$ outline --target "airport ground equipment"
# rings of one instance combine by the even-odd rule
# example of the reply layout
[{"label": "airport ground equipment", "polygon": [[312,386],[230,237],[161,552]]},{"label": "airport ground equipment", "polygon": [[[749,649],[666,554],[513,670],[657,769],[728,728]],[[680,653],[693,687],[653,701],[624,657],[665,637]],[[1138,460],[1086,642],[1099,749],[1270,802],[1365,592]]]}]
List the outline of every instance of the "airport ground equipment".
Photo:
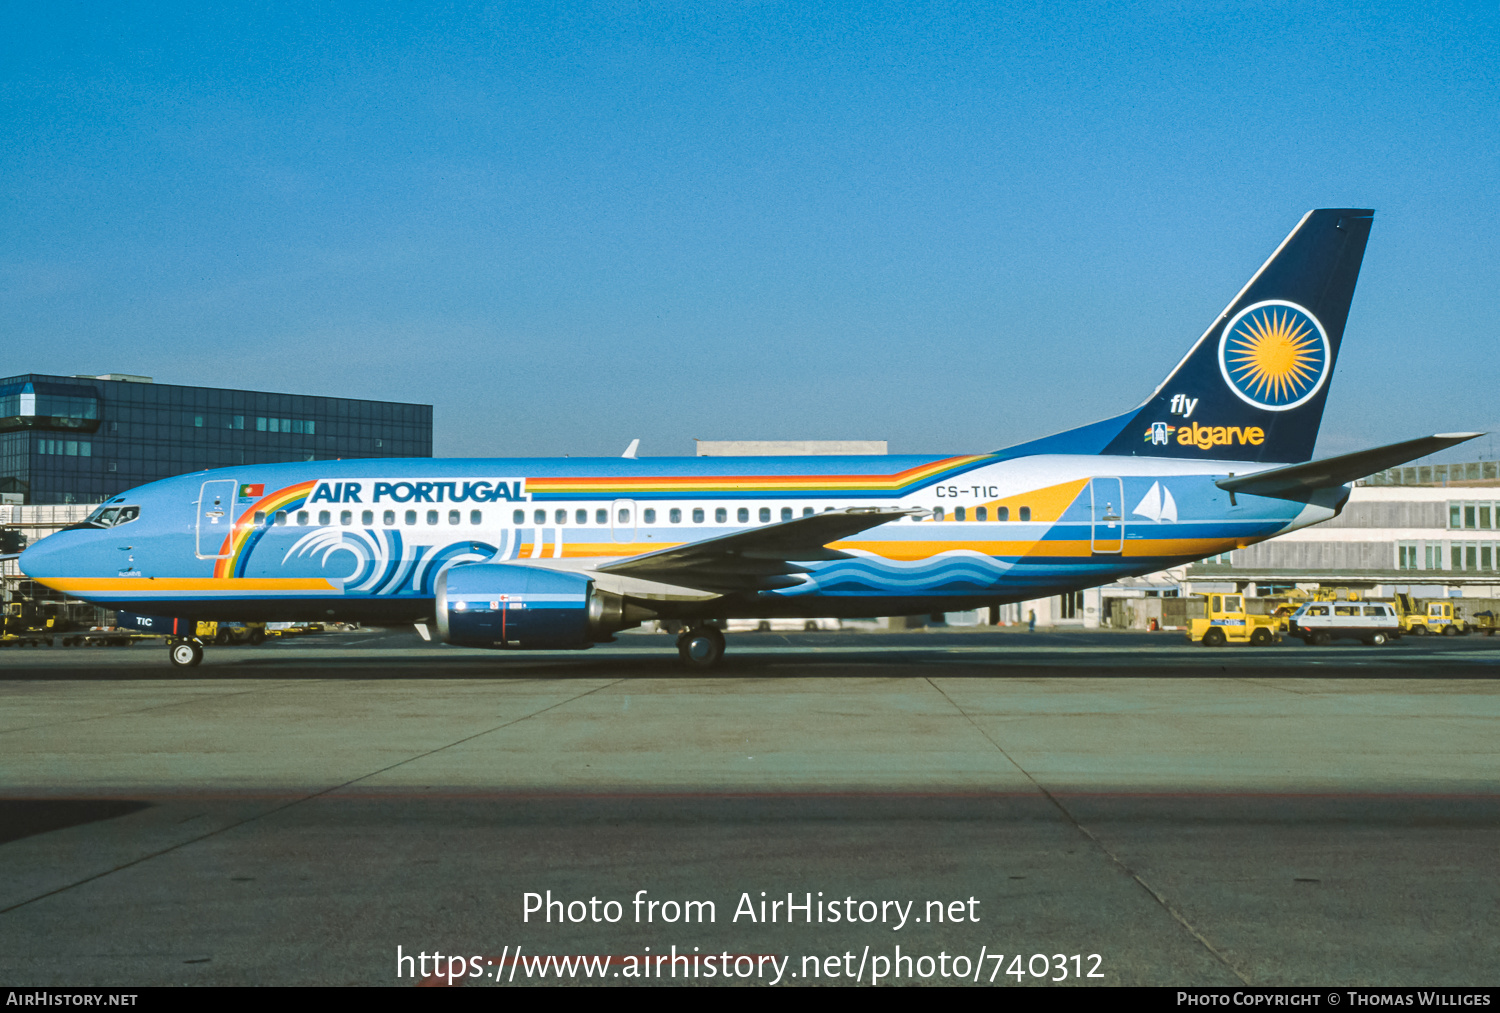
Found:
[{"label": "airport ground equipment", "polygon": [[44,619],[26,607],[26,603],[14,602],[5,605],[0,617],[0,646],[29,646],[52,645],[55,620],[50,617]]},{"label": "airport ground equipment", "polygon": [[1207,616],[1189,619],[1188,637],[1191,642],[1207,647],[1219,647],[1229,643],[1263,645],[1279,643],[1281,638],[1280,620],[1273,615],[1253,614],[1249,611],[1246,596],[1239,594],[1211,594],[1207,597]]},{"label": "airport ground equipment", "polygon": [[1390,603],[1348,600],[1308,601],[1288,619],[1288,634],[1302,639],[1308,645],[1323,646],[1338,638],[1354,638],[1374,646],[1380,646],[1401,636],[1402,625],[1395,606]]},{"label": "airport ground equipment", "polygon": [[1425,604],[1405,593],[1397,593],[1396,606],[1402,630],[1415,636],[1436,635],[1456,636],[1468,632],[1468,625],[1450,600],[1430,601]]}]

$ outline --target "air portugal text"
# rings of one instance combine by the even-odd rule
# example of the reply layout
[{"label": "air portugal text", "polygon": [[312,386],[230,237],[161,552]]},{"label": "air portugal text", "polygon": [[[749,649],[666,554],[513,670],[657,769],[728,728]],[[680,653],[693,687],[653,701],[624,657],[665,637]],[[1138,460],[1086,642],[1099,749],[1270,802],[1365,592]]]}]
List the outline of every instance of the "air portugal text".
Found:
[{"label": "air portugal text", "polygon": [[328,482],[317,482],[308,503],[374,503],[393,502],[444,503],[518,501],[527,499],[523,478],[482,480]]},{"label": "air portugal text", "polygon": [[1260,427],[1218,426],[1203,426],[1195,422],[1190,426],[1184,425],[1177,428],[1176,438],[1178,443],[1185,446],[1194,446],[1206,450],[1214,446],[1261,445],[1265,438],[1264,431]]}]

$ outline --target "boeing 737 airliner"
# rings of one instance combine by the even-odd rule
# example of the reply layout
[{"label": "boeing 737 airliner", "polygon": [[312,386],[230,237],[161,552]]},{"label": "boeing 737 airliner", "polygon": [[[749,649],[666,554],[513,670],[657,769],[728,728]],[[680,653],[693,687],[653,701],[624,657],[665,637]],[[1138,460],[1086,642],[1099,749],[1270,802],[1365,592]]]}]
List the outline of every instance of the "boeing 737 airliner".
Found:
[{"label": "boeing 737 airliner", "polygon": [[361,460],[246,466],[186,475],[133,489],[22,553],[23,572],[60,592],[121,610],[122,622],[169,634],[172,662],[192,666],[203,658],[193,621],[322,619],[433,624],[446,642],[481,648],[582,649],[652,618],[680,623],[679,652],[688,665],[712,666],[725,649],[717,623],[727,618],[899,615],[966,609],[1063,593],[1200,559],[1329,519],[1341,511],[1352,480],[1480,435],[1438,435],[1316,462],[1310,461],[1373,216],[1367,209],[1309,211],[1144,404],[1120,416],[1000,451],[944,457]]}]

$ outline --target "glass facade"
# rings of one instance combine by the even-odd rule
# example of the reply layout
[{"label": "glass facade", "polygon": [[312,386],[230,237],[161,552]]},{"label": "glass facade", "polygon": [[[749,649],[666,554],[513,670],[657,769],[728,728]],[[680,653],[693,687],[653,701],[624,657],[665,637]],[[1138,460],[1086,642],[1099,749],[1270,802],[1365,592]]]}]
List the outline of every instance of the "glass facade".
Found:
[{"label": "glass facade", "polygon": [[24,375],[0,379],[0,493],[23,496],[26,504],[99,503],[127,488],[192,471],[238,465],[347,458],[431,457],[432,449],[432,406],[102,379]]}]

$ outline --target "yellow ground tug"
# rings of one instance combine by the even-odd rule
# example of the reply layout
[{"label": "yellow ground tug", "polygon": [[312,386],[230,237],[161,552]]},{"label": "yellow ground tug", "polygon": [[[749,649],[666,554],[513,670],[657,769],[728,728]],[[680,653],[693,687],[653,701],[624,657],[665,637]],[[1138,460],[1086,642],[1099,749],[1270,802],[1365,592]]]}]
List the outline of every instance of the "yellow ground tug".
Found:
[{"label": "yellow ground tug", "polygon": [[1207,594],[1206,616],[1189,619],[1188,637],[1191,642],[1207,647],[1218,647],[1230,643],[1269,645],[1281,642],[1282,619],[1275,616],[1249,613],[1245,596],[1241,594]]},{"label": "yellow ground tug", "polygon": [[1469,627],[1451,601],[1429,601],[1425,607],[1405,593],[1398,593],[1395,597],[1403,631],[1409,634],[1419,636],[1440,634],[1454,636],[1468,632]]}]

